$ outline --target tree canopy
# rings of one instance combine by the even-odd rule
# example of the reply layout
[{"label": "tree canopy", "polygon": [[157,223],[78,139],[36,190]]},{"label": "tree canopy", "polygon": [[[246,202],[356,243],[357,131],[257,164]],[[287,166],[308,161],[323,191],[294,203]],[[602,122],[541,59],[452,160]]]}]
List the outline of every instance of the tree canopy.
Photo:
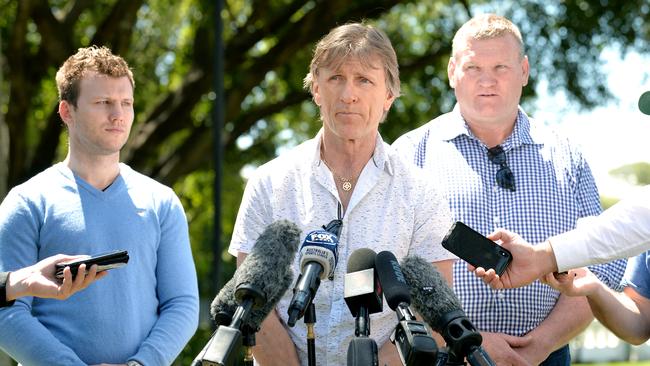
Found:
[{"label": "tree canopy", "polygon": [[[365,21],[380,27],[390,36],[399,58],[403,95],[396,102],[380,132],[388,142],[453,107],[454,95],[447,83],[446,67],[455,30],[471,16],[484,12],[495,12],[509,17],[521,28],[532,68],[531,82],[524,92],[524,105],[535,96],[535,85],[545,79],[552,90],[564,91],[570,100],[587,109],[610,97],[601,68],[600,53],[606,46],[617,45],[622,52],[650,53],[650,6],[647,1],[525,0],[518,1],[298,0],[226,0],[223,12],[225,124],[221,133],[224,158],[221,211],[223,231],[222,242],[227,245],[243,189],[245,171],[273,158],[281,151],[313,136],[320,127],[318,111],[301,85],[316,41],[334,26],[353,21]],[[215,60],[215,0],[86,0],[66,1],[0,0],[0,111],[0,199],[11,188],[66,156],[66,133],[56,111],[57,98],[53,75],[64,60],[81,46],[106,45],[129,62],[135,73],[136,120],[121,159],[137,170],[175,188],[184,203],[190,223],[192,242],[203,295],[210,298],[215,290],[206,280],[214,260],[227,260],[224,274],[227,279],[234,269],[232,259],[226,253],[210,253],[212,222],[213,141],[211,111],[215,94],[212,88]],[[197,334],[199,344],[206,341],[206,334]],[[186,357],[198,349],[188,348]]]}]

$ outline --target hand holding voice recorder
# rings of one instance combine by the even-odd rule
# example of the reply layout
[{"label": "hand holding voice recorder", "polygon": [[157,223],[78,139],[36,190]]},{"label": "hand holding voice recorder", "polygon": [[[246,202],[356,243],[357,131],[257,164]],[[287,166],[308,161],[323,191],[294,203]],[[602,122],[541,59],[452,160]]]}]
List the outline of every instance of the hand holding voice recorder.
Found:
[{"label": "hand holding voice recorder", "polygon": [[486,270],[491,268],[495,270],[498,275],[502,274],[512,259],[512,255],[509,251],[477,232],[460,221],[456,221],[452,226],[442,241],[442,246],[451,252],[475,267],[482,267]]},{"label": "hand holding voice recorder", "polygon": [[73,278],[75,277],[81,264],[86,264],[86,270],[89,270],[94,263],[98,265],[97,273],[103,271],[124,266],[128,263],[129,258],[127,250],[119,250],[106,253],[103,253],[92,257],[70,262],[64,262],[56,264],[56,277],[60,279],[63,278],[63,271],[65,267],[70,267]]}]

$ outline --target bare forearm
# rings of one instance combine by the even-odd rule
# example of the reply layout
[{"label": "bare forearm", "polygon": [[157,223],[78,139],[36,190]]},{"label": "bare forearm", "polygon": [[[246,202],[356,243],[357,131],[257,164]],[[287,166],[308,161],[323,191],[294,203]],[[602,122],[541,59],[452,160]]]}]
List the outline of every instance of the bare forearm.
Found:
[{"label": "bare forearm", "polygon": [[[642,312],[634,301],[629,297],[622,293],[617,293],[603,285],[596,291],[592,295],[588,296],[589,304],[596,318],[606,327],[622,339],[630,343],[637,345],[641,344],[650,338],[647,315]],[[626,288],[626,292],[633,291]]]},{"label": "bare forearm", "polygon": [[561,295],[553,309],[546,319],[536,328],[529,333],[533,336],[534,342],[540,342],[547,355],[566,344],[573,338],[579,334],[590,324],[593,319],[593,315],[585,297],[570,297],[565,295]]},{"label": "bare forearm", "polygon": [[379,365],[384,366],[384,365],[393,366],[401,366],[402,364],[397,351],[394,344],[387,340],[380,348],[378,353],[379,361]]},{"label": "bare forearm", "polygon": [[253,353],[256,360],[261,366],[270,365],[275,365],[281,360],[283,365],[292,365],[299,366],[300,364],[295,347],[286,330],[274,310],[263,322],[260,330],[256,335],[256,345],[253,349]]},{"label": "bare forearm", "polygon": [[28,287],[26,283],[22,277],[20,271],[8,273],[8,278],[6,284],[6,300],[9,301],[14,300],[20,297],[28,295],[27,287]]},{"label": "bare forearm", "polygon": [[535,251],[534,258],[535,258],[535,262],[539,272],[538,273],[539,277],[540,277],[548,273],[554,272],[558,270],[557,265],[555,254],[552,245],[550,241],[546,241],[534,247]]}]

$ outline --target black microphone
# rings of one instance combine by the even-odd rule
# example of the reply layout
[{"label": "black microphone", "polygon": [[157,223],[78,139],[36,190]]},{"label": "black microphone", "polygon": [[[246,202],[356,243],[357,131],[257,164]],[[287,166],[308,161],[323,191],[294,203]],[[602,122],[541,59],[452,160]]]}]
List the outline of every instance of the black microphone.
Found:
[{"label": "black microphone", "polygon": [[432,329],[440,333],[446,341],[449,355],[449,362],[462,364],[465,357],[472,366],[495,365],[486,352],[481,348],[482,336],[469,320],[462,309],[461,303],[442,277],[432,264],[417,256],[408,256],[403,259],[401,267],[406,281],[410,286],[413,305]]},{"label": "black microphone", "polygon": [[370,322],[369,315],[383,311],[383,305],[382,288],[379,279],[375,270],[375,262],[376,254],[372,249],[363,248],[354,251],[350,256],[347,267],[347,272],[344,279],[344,299],[351,313],[355,318],[355,334],[357,337],[362,336],[369,336],[370,332]]},{"label": "black microphone", "polygon": [[347,366],[379,366],[378,353],[378,347],[374,339],[367,337],[357,337],[352,339],[349,345],[347,353]]},{"label": "black microphone", "polygon": [[438,350],[437,345],[426,325],[416,319],[410,307],[411,301],[410,288],[407,283],[399,263],[393,253],[385,250],[377,254],[375,261],[375,266],[387,302],[390,308],[396,312],[398,323],[389,340],[395,345],[403,365],[432,365],[436,360]]},{"label": "black microphone", "polygon": [[302,318],[307,308],[311,303],[319,287],[321,280],[327,278],[331,279],[333,278],[338,259],[338,237],[334,234],[325,230],[316,230],[307,234],[305,239],[300,248],[300,266],[301,274],[297,281],[293,290],[293,297],[287,310],[288,316],[287,324],[292,328],[298,319]]},{"label": "black microphone", "polygon": [[381,286],[374,267],[376,254],[372,249],[362,248],[354,251],[350,256],[347,267],[347,272],[344,279],[344,299],[351,313],[355,318],[355,337],[349,342],[347,353],[347,366],[375,366],[379,365],[378,356],[378,347],[374,339],[370,338],[370,314],[383,311],[383,299]]},{"label": "black microphone", "polygon": [[392,310],[397,311],[399,307],[407,307],[411,304],[410,288],[406,282],[399,263],[393,253],[387,251],[383,251],[376,255],[375,266],[387,303]]},{"label": "black microphone", "polygon": [[640,97],[638,103],[639,110],[643,113],[647,115],[650,115],[650,91],[645,91]]},{"label": "black microphone", "polygon": [[294,224],[286,220],[281,220],[273,223],[267,227],[257,240],[251,251],[235,272],[232,279],[226,283],[214,300],[211,306],[211,313],[218,326],[217,330],[202,353],[200,360],[204,365],[229,365],[234,363],[235,352],[241,345],[241,332],[248,333],[254,333],[259,329],[262,322],[273,309],[289,287],[293,279],[293,272],[290,267],[293,261],[299,242],[300,229]]}]

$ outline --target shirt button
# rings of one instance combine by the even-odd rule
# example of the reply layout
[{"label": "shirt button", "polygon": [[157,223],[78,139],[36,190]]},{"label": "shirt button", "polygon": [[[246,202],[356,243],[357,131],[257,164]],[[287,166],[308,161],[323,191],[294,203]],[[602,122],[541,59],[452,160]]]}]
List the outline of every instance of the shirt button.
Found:
[{"label": "shirt button", "polygon": [[500,217],[498,216],[494,216],[493,221],[494,224],[497,225],[500,223]]},{"label": "shirt button", "polygon": [[503,300],[505,299],[505,295],[504,291],[498,291],[497,293],[497,297],[499,300]]}]

